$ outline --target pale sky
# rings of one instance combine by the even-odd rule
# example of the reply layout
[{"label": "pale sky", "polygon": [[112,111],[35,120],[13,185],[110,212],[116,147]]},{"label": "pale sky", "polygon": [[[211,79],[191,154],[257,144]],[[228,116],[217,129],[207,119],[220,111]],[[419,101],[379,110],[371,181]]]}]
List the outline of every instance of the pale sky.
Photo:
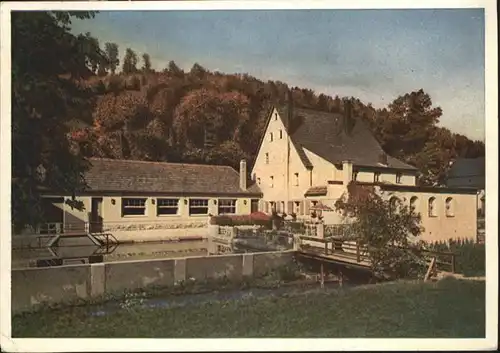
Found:
[{"label": "pale sky", "polygon": [[173,59],[182,69],[189,70],[195,61],[210,70],[226,73],[247,73],[264,81],[279,80],[294,86],[313,89],[316,93],[357,97],[366,104],[370,102],[377,108],[386,106],[398,96],[422,88],[431,95],[434,105],[442,107],[441,125],[474,139],[484,140],[485,113],[484,92],[484,13],[481,9],[378,10],[257,10],[235,11],[102,11],[92,20],[74,21],[73,30],[77,32],[90,32],[100,40],[101,46],[106,42],[118,43],[121,56],[128,46],[141,55],[145,52],[150,54],[153,67],[161,71]]}]

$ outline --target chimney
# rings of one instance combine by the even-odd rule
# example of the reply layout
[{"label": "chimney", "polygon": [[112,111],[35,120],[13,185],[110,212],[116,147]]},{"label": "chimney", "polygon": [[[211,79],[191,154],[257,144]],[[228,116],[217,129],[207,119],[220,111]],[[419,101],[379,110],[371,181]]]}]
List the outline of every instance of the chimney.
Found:
[{"label": "chimney", "polygon": [[247,189],[247,166],[245,158],[240,161],[240,189],[245,190]]},{"label": "chimney", "polygon": [[342,162],[342,166],[343,176],[342,181],[343,179],[343,185],[346,187],[351,182],[353,173],[353,165],[351,161],[347,160],[346,160]]}]

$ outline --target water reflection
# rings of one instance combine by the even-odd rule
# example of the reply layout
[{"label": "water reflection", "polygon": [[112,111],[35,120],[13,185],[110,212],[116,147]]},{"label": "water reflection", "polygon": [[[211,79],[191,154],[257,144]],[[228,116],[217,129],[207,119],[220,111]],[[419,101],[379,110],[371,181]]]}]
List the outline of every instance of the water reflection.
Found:
[{"label": "water reflection", "polygon": [[208,256],[207,244],[207,240],[189,240],[191,241],[142,243],[111,245],[107,247],[101,247],[93,245],[51,247],[24,249],[12,249],[12,268],[57,266],[69,264],[75,264],[132,260],[163,258],[173,258],[191,256]]}]

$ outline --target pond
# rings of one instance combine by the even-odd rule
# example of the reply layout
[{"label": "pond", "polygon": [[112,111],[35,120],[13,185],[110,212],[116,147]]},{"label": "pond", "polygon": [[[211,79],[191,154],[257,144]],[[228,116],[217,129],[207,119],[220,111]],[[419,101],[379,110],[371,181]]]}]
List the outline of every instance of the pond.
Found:
[{"label": "pond", "polygon": [[[114,244],[107,247],[100,247],[93,244],[86,238],[74,241],[72,245],[17,249],[12,250],[12,269],[31,267],[47,267],[76,264],[107,262],[130,260],[143,260],[159,258],[166,259],[184,257],[207,256],[212,255],[209,251],[209,243],[207,239],[186,240],[159,242],[149,242],[118,244]],[[287,238],[279,237],[254,236],[235,240],[232,245],[223,247],[223,253],[231,253],[276,251],[289,249],[293,247]],[[212,247],[212,254],[219,252]]]},{"label": "pond", "polygon": [[33,248],[27,249],[12,249],[12,268],[41,267],[75,264],[119,261],[128,260],[142,260],[160,258],[172,258],[192,256],[208,256],[207,240],[184,240],[186,241],[168,242],[151,242],[123,244],[114,245],[109,247],[101,247],[93,245],[65,246]]}]

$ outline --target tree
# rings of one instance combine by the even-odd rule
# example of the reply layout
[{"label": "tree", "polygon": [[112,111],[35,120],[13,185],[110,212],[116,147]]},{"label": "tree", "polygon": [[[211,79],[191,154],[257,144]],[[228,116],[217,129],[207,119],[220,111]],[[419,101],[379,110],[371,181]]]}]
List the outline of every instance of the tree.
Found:
[{"label": "tree", "polygon": [[151,62],[149,54],[145,53],[143,55],[143,65],[142,70],[147,73],[151,72]]},{"label": "tree", "polygon": [[249,118],[248,101],[247,97],[237,92],[220,93],[216,91],[202,88],[198,90],[193,91],[184,96],[174,113],[174,129],[178,144],[200,148],[206,148],[228,140],[239,142],[240,138],[241,127]]},{"label": "tree", "polygon": [[[79,113],[90,112],[92,99],[89,91],[77,85],[76,80],[91,76],[92,60],[100,60],[100,53],[95,46],[89,45],[88,36],[75,36],[70,32],[71,17],[83,19],[94,17],[94,12],[12,12],[12,39],[14,44],[12,50],[12,216],[13,230],[17,231],[26,226],[34,226],[44,220],[40,202],[42,189],[49,190],[71,195],[85,187],[83,173],[88,166],[86,159],[71,149],[71,143],[68,137],[69,129],[67,123],[69,118]],[[81,208],[81,204],[69,202],[73,206]]]},{"label": "tree", "polygon": [[198,79],[203,79],[207,73],[207,70],[203,67],[197,63],[195,63],[191,69],[190,71],[190,75]]},{"label": "tree", "polygon": [[392,202],[378,192],[374,187],[364,186],[352,182],[348,185],[347,192],[335,203],[335,207],[344,217],[349,229],[345,240],[355,240],[362,246],[366,246],[368,250],[368,255],[371,262],[372,269],[377,276],[396,278],[420,276],[425,268],[425,262],[419,254],[418,243],[412,241],[421,234],[420,216],[411,211],[408,207],[399,202]]},{"label": "tree", "polygon": [[184,74],[183,70],[179,68],[173,60],[171,61],[170,61],[166,70],[165,71],[169,73],[170,73],[171,76],[180,78],[184,76]]},{"label": "tree", "polygon": [[122,69],[123,73],[128,74],[137,72],[137,56],[135,52],[131,49],[127,47],[123,63],[123,65]]},{"label": "tree", "polygon": [[115,43],[106,42],[108,43],[105,43],[105,51],[109,64],[109,68],[112,74],[115,74],[117,68],[119,64],[118,53],[119,55],[118,45]]}]

